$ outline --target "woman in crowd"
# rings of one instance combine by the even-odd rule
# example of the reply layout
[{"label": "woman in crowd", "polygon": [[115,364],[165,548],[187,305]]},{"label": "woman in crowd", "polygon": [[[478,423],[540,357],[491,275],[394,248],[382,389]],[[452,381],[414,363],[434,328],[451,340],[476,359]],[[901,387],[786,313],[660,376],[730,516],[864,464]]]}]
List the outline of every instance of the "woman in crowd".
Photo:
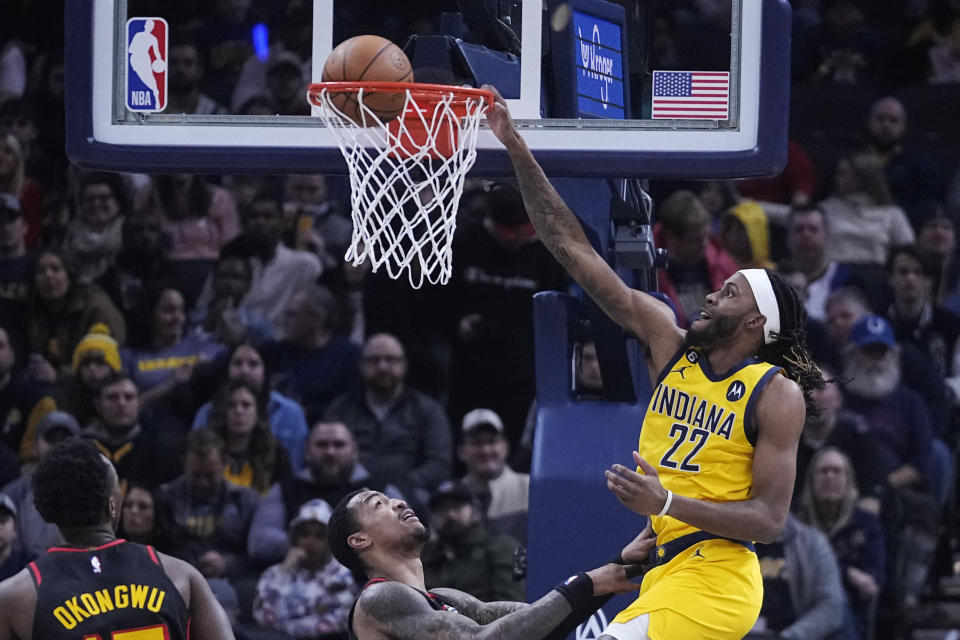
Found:
[{"label": "woman in crowd", "polygon": [[209,184],[202,175],[186,174],[159,175],[154,179],[153,192],[153,209],[161,215],[163,222],[163,230],[169,241],[166,254],[172,268],[171,277],[187,301],[189,307],[193,307],[212,266],[222,247],[240,232],[240,224],[235,201],[230,192],[221,187]]},{"label": "woman in crowd", "polygon": [[836,448],[828,446],[817,452],[811,460],[800,499],[799,515],[802,520],[823,532],[829,539],[836,555],[852,613],[847,625],[851,632],[847,637],[864,638],[872,627],[877,598],[884,583],[886,551],[883,528],[878,516],[857,506],[859,495],[852,465],[848,457]]},{"label": "woman in crowd", "polygon": [[214,400],[209,424],[224,441],[226,454],[225,477],[235,484],[252,488],[263,495],[280,477],[291,474],[289,454],[271,433],[267,415],[265,394],[241,377],[227,382]]},{"label": "woman in crowd", "polygon": [[162,552],[169,552],[171,544],[159,515],[154,494],[149,488],[140,484],[134,483],[128,486],[123,502],[122,514],[116,537],[143,544],[153,546]]},{"label": "woman in crowd", "polygon": [[27,247],[33,247],[40,233],[42,225],[44,193],[40,184],[26,176],[25,171],[26,161],[23,147],[15,135],[11,133],[0,133],[0,193],[7,193],[18,198],[27,227],[25,239]]},{"label": "woman in crowd", "polygon": [[914,243],[915,235],[903,209],[895,205],[884,173],[884,167],[880,158],[870,153],[863,153],[839,159],[834,174],[833,193],[818,205],[826,217],[830,231],[827,250],[831,260],[852,263],[885,264],[889,248],[896,245]]},{"label": "woman in crowd", "polygon": [[135,330],[131,333],[130,347],[122,351],[124,367],[142,393],[141,404],[148,405],[166,398],[180,384],[188,381],[195,366],[199,363],[215,360],[223,351],[223,347],[215,342],[212,337],[200,331],[185,332],[186,315],[183,295],[175,288],[159,284],[153,286],[142,294],[140,304],[131,312],[131,327]]},{"label": "woman in crowd", "polygon": [[156,201],[164,222],[164,229],[171,239],[168,256],[172,260],[213,260],[217,258],[222,247],[241,231],[236,205],[230,192],[221,187],[208,184],[203,175],[189,174],[156,175],[154,182]]},{"label": "woman in crowd", "polygon": [[119,174],[99,173],[85,174],[81,179],[77,197],[77,216],[68,223],[63,241],[64,254],[76,274],[77,281],[85,284],[93,282],[102,276],[113,263],[122,246],[122,230],[125,217],[130,211],[130,203],[126,188]]},{"label": "woman in crowd", "polygon": [[[302,468],[304,444],[309,430],[303,410],[296,401],[276,391],[270,390],[268,369],[262,356],[255,346],[249,343],[242,343],[234,348],[228,357],[227,374],[229,381],[243,380],[256,389],[258,394],[269,393],[266,406],[269,424],[272,433],[288,452],[293,469]],[[197,411],[193,424],[194,430],[208,425],[213,404],[209,401]]]},{"label": "woman in crowd", "polygon": [[103,291],[95,285],[85,285],[74,282],[60,253],[51,249],[44,249],[36,255],[29,274],[30,289],[24,316],[29,356],[27,366],[29,377],[36,381],[54,382],[61,373],[69,373],[73,354],[77,346],[94,324],[103,323],[117,342],[122,345],[126,339],[126,326],[123,317]]}]

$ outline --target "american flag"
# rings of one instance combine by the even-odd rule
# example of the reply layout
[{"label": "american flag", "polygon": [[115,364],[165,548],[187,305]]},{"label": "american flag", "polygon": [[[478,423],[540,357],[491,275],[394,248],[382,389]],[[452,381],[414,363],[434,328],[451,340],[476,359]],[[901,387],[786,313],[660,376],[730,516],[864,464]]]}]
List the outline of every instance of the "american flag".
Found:
[{"label": "american flag", "polygon": [[653,71],[652,119],[705,119],[724,120],[728,118],[729,96],[729,72],[673,71]]}]

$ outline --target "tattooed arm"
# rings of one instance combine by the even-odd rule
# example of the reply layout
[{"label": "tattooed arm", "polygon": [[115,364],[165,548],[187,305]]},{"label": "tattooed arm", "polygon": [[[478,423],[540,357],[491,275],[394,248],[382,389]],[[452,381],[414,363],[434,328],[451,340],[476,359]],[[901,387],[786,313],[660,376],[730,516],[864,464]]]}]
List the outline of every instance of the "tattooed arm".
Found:
[{"label": "tattooed arm", "polygon": [[487,121],[492,131],[506,148],[512,161],[527,213],[540,238],[548,249],[611,319],[638,337],[649,349],[655,369],[660,370],[682,345],[684,333],[676,326],[674,314],[666,305],[651,296],[628,287],[593,248],[583,231],[578,220],[553,187],[515,127],[503,98],[497,92],[496,102],[487,115]]},{"label": "tattooed arm", "polygon": [[517,610],[529,606],[525,603],[506,601],[484,602],[465,592],[449,588],[438,588],[431,591],[436,594],[441,596],[455,606],[459,612],[480,624],[487,624]]},{"label": "tattooed arm", "polygon": [[[385,582],[370,586],[363,591],[357,603],[354,616],[354,630],[360,640],[371,640],[375,638],[389,638],[399,640],[417,640],[421,638],[436,640],[536,640],[545,636],[570,613],[571,608],[566,599],[556,591],[552,591],[533,604],[524,606],[488,624],[479,623],[466,615],[432,609],[421,594],[412,588],[397,582]],[[474,605],[472,613],[480,613]]]},{"label": "tattooed arm", "polygon": [[[433,610],[420,592],[399,582],[384,582],[372,585],[364,590],[357,601],[353,621],[354,631],[360,640],[418,640],[425,637],[434,640],[539,640],[547,636],[571,614],[572,608],[566,597],[554,589],[532,604],[510,603],[481,603],[459,592],[444,589],[441,593],[445,597],[451,595],[455,606],[466,604],[465,614]],[[586,573],[592,583],[593,596],[637,591],[640,586],[629,581],[626,566],[609,564]],[[472,618],[471,614],[482,620],[490,619],[486,625]],[[583,602],[582,594],[573,601]]]}]

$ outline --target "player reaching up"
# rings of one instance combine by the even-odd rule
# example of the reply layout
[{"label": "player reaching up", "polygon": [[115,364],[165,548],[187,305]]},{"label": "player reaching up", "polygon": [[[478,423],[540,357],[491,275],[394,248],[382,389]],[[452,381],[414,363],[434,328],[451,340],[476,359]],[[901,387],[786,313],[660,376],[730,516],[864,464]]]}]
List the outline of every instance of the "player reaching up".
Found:
[{"label": "player reaching up", "polygon": [[686,332],[677,327],[671,309],[651,296],[628,287],[592,247],[576,218],[548,180],[513,123],[504,100],[497,94],[497,101],[487,115],[488,125],[510,154],[528,214],[544,245],[609,316],[644,343],[648,366],[657,385],[643,423],[635,457],[638,472],[616,464],[605,472],[608,487],[629,509],[649,517],[659,545],[650,556],[655,566],[645,576],[639,598],[613,620],[600,640],[738,639],[751,630],[762,604],[762,580],[752,541],[772,542],[786,521],[795,477],[796,450],[811,389],[824,384],[805,344],[805,311],[794,291],[776,275],[762,269],[741,270],[726,280],[721,290],[707,295],[700,316]]},{"label": "player reaching up", "polygon": [[[610,594],[636,591],[638,586],[627,579],[637,568],[614,563],[573,576],[532,604],[517,602],[482,602],[470,595],[454,589],[437,588],[427,591],[420,554],[429,536],[426,528],[402,500],[391,499],[376,491],[361,489],[345,496],[334,510],[328,525],[328,536],[331,552],[339,562],[356,573],[365,574],[371,579],[363,588],[349,614],[348,630],[352,638],[360,640],[468,640],[540,640],[544,638],[563,638],[607,600]],[[635,562],[645,558],[655,541],[648,527],[622,550],[618,562]]]}]

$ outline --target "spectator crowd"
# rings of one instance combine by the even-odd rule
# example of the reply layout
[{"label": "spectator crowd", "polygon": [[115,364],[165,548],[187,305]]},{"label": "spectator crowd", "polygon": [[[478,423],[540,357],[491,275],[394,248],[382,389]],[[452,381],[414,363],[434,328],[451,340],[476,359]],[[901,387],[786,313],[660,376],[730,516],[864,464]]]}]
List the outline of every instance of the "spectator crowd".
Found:
[{"label": "spectator crowd", "polygon": [[[451,285],[418,289],[342,261],[350,236],[349,195],[337,177],[109,173],[81,170],[65,158],[63,4],[43,0],[4,7],[0,32],[0,581],[60,540],[34,508],[30,479],[35,463],[66,437],[88,437],[115,466],[126,494],[120,535],[190,561],[204,574],[244,638],[346,638],[346,615],[362,581],[332,559],[325,535],[332,507],[352,490],[366,486],[408,502],[429,524],[431,538],[422,555],[427,584],[459,588],[485,600],[524,599],[523,570],[534,401],[532,295],[543,290],[571,291],[570,281],[534,234],[516,187],[471,178],[461,204]],[[960,593],[952,553],[960,544],[955,467],[960,427],[960,132],[954,112],[944,127],[925,101],[960,100],[960,0],[795,0],[793,46],[794,111],[786,170],[774,179],[650,183],[656,204],[655,238],[671,257],[657,284],[684,327],[711,291],[739,268],[764,267],[780,272],[806,301],[808,340],[829,384],[813,394],[820,413],[808,416],[800,444],[792,515],[778,540],[758,547],[766,593],[756,638],[896,638],[920,603]],[[311,48],[311,2],[250,0],[168,3],[130,0],[130,15],[164,15],[170,23],[168,112],[190,114],[305,115]],[[653,28],[655,68],[708,68],[705,54],[729,26],[729,0],[681,0],[659,10]],[[402,43],[404,32],[437,30],[438,7],[417,8],[374,24],[359,1],[341,4],[355,33],[380,32]],[[601,368],[589,335],[575,350],[577,389],[583,398],[603,399]],[[258,56],[248,36],[256,23],[270,24],[270,51]],[[837,125],[814,116],[825,108],[803,99],[834,94]]]}]

